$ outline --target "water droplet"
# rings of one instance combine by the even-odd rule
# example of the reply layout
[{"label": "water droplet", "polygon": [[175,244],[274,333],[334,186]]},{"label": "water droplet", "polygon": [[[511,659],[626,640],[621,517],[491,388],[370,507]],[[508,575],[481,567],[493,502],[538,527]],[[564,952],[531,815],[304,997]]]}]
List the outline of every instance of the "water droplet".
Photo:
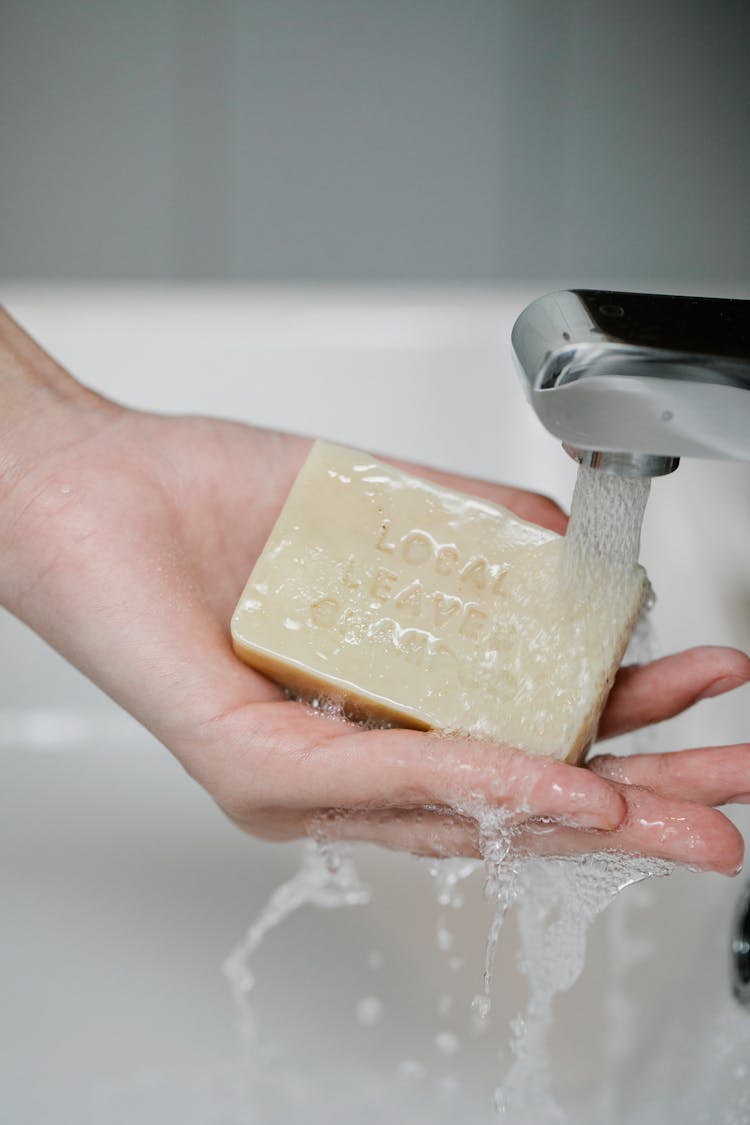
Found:
[{"label": "water droplet", "polygon": [[383,1003],[378,997],[370,995],[364,997],[359,1000],[356,1006],[356,1016],[360,1025],[364,1027],[371,1027],[379,1023],[383,1015]]},{"label": "water droplet", "polygon": [[438,1081],[438,1091],[443,1096],[453,1096],[459,1092],[460,1088],[460,1083],[456,1076],[452,1075],[445,1075]]},{"label": "water droplet", "polygon": [[452,1011],[454,1003],[452,995],[446,993],[439,995],[437,1008],[438,1014],[441,1018],[446,1018]]},{"label": "water droplet", "polygon": [[460,1046],[460,1041],[456,1035],[449,1031],[442,1031],[435,1036],[435,1044],[440,1051],[446,1055],[452,1055],[456,1053]]},{"label": "water droplet", "polygon": [[439,926],[437,930],[436,936],[438,948],[445,953],[453,947],[454,941],[454,934],[444,926]]},{"label": "water droplet", "polygon": [[475,1026],[478,1030],[483,1030],[487,1023],[491,1009],[491,1001],[489,996],[485,994],[478,994],[473,999],[471,1003],[471,1010],[474,1018]]},{"label": "water droplet", "polygon": [[385,965],[385,959],[383,954],[377,950],[372,950],[367,957],[367,964],[370,969],[374,971],[380,970]]},{"label": "water droplet", "polygon": [[426,1074],[426,1069],[422,1063],[414,1059],[405,1059],[398,1064],[398,1074],[403,1080],[412,1081],[422,1079]]}]

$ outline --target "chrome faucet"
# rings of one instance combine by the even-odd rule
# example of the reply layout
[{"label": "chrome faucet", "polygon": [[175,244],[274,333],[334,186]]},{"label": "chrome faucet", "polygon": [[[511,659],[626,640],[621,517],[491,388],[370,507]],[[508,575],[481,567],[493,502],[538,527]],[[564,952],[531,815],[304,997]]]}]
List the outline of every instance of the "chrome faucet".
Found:
[{"label": "chrome faucet", "polygon": [[562,442],[567,452],[580,462],[603,471],[629,477],[652,477],[673,472],[682,456],[750,461],[750,301],[589,290],[569,290],[553,293],[534,301],[519,315],[512,332],[513,351],[532,406],[543,425]]},{"label": "chrome faucet", "polygon": [[747,884],[741,893],[737,902],[732,925],[730,955],[730,974],[733,995],[743,1007],[750,1008],[750,884]]}]

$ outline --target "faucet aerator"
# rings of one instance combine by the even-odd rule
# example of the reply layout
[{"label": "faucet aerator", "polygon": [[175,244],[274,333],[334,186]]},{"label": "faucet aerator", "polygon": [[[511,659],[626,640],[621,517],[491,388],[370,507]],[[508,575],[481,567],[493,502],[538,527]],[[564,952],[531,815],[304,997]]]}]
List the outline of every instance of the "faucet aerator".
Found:
[{"label": "faucet aerator", "polygon": [[634,479],[647,478],[667,475],[675,471],[681,460],[677,457],[654,454],[619,452],[609,452],[581,449],[564,442],[562,447],[568,455],[579,464],[613,475]]}]

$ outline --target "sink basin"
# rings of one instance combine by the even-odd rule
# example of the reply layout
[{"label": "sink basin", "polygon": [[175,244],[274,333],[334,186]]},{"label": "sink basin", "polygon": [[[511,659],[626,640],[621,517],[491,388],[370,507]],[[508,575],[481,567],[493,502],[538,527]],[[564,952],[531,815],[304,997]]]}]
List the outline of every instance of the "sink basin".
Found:
[{"label": "sink basin", "polygon": [[[492,1024],[483,1037],[472,1033],[468,1005],[480,986],[488,915],[478,874],[465,881],[463,908],[448,912],[454,946],[441,950],[435,938],[440,913],[423,863],[363,846],[354,853],[362,879],[372,887],[371,904],[326,912],[306,907],[270,934],[254,961],[258,1043],[250,1050],[240,1037],[221,962],[276,886],[294,873],[301,845],[268,845],[241,835],[152,738],[16,620],[0,616],[0,885],[4,919],[0,934],[0,1099],[4,1119],[15,1123],[218,1122],[492,1121],[492,1090],[508,1064],[509,1022],[524,1004],[525,984],[516,967],[518,937],[512,920],[500,938]],[[510,325],[534,293],[329,292],[9,286],[4,303],[53,354],[90,385],[140,408],[225,415],[533,488],[569,504],[576,468],[527,408],[510,359]],[[629,889],[593,927],[583,978],[559,1001],[551,1046],[555,1095],[575,1122],[739,1121],[750,1096],[750,1016],[731,1001],[726,957],[738,880],[679,872]],[[705,642],[750,648],[750,475],[745,465],[684,461],[676,475],[653,483],[641,554],[658,596],[653,620],[660,652]],[[750,730],[750,694],[746,688],[657,728],[654,746],[665,749],[743,741]],[[747,835],[748,808],[731,812]],[[435,1040],[449,1027],[456,1040]]]}]

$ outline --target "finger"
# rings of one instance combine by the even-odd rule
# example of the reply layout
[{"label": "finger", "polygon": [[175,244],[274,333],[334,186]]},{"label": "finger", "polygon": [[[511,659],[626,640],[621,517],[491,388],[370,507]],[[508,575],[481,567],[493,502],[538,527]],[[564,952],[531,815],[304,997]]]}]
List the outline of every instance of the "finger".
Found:
[{"label": "finger", "polygon": [[644,789],[622,787],[629,810],[618,829],[607,834],[588,830],[578,830],[565,826],[535,837],[523,834],[518,845],[525,845],[536,854],[582,854],[605,849],[657,858],[698,869],[733,875],[739,871],[743,859],[744,843],[742,836],[730,820],[717,810],[687,801],[668,799]]},{"label": "finger", "polygon": [[359,808],[420,808],[424,806],[471,806],[472,802],[505,807],[533,816],[565,816],[583,826],[609,829],[620,823],[626,809],[619,791],[595,773],[554,760],[463,738],[441,737],[403,729],[367,731],[348,723],[311,714],[310,709],[298,703],[259,703],[232,713],[211,733],[209,746],[192,747],[186,766],[230,813],[240,818],[243,801],[248,809],[281,806],[303,809],[326,807]]},{"label": "finger", "polygon": [[[737,873],[742,862],[744,847],[742,836],[731,822],[716,810],[684,801],[668,801],[646,791],[632,789],[627,792],[628,813],[620,827],[612,832],[576,829],[568,825],[528,822],[514,831],[512,848],[525,854],[554,856],[579,855],[606,851],[660,859],[698,869],[732,875]],[[325,834],[330,838],[362,841],[416,854],[443,857],[455,855],[481,856],[477,821],[449,810],[374,810],[369,812],[336,813],[325,818]]]},{"label": "finger", "polygon": [[604,754],[594,758],[587,764],[590,769],[608,780],[649,789],[664,797],[681,799],[712,806],[733,803],[750,803],[750,743],[726,747],[694,749],[661,754],[645,754],[622,757]]},{"label": "finger", "polygon": [[737,649],[704,646],[659,659],[643,666],[623,667],[618,674],[600,723],[598,737],[607,738],[673,717],[700,700],[715,696],[745,684],[750,680],[750,658]]}]

